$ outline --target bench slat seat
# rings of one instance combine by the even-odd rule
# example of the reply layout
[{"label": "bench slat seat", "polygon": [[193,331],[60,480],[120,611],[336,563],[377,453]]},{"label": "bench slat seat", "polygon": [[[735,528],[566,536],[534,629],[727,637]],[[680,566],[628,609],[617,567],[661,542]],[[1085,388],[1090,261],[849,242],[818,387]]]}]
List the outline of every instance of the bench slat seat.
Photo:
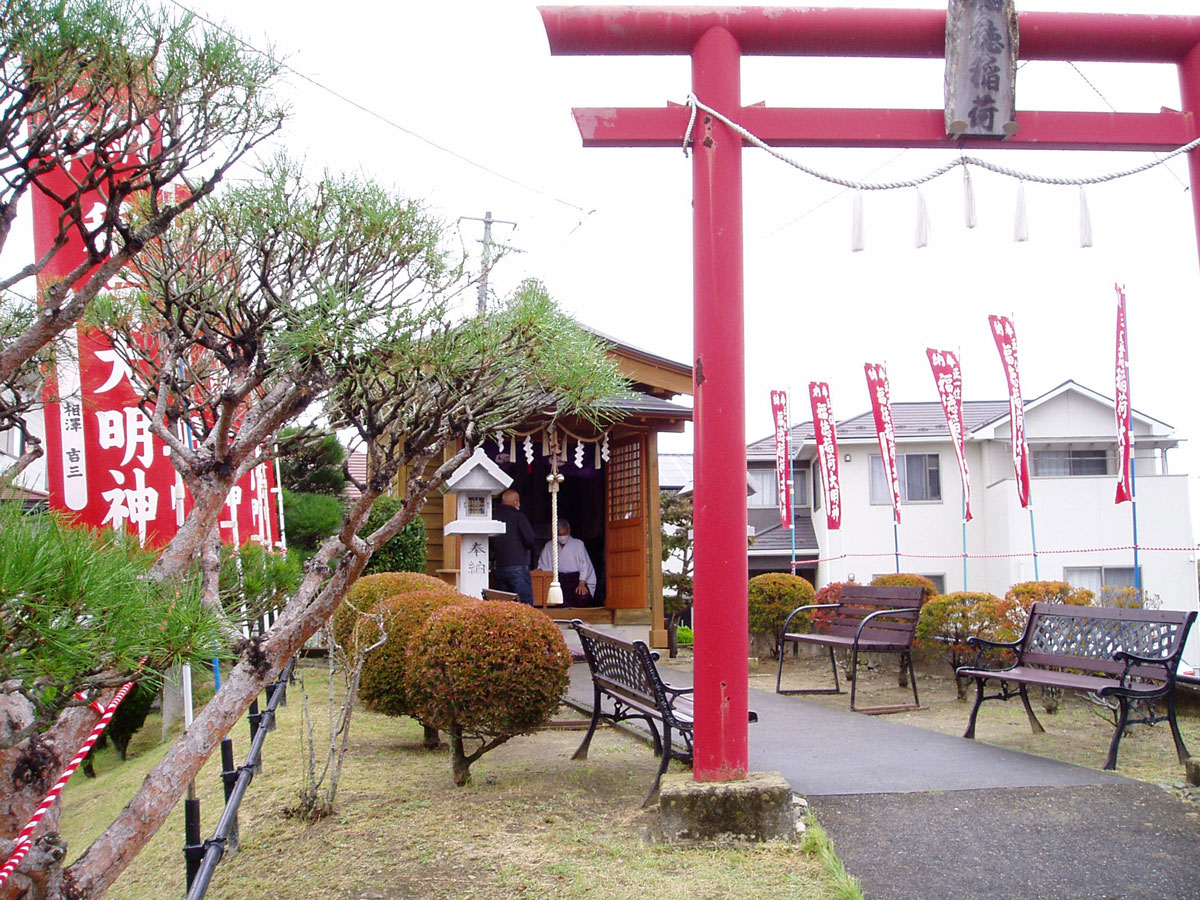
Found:
[{"label": "bench slat seat", "polygon": [[[840,688],[835,651],[841,649],[851,653],[851,672],[850,709],[869,714],[897,712],[920,708],[919,699],[911,655],[911,647],[924,595],[921,587],[848,585],[842,587],[838,603],[801,606],[792,611],[784,622],[781,635],[776,694],[844,693]],[[905,671],[912,686],[913,704],[862,708],[856,707],[857,662],[859,653],[894,653],[900,655],[901,669],[900,686],[905,686]],[[781,684],[784,651],[788,644],[823,646],[828,648],[834,683],[834,688],[782,689]],[[825,610],[820,619],[819,630],[803,632],[788,630],[794,619],[802,612]]]},{"label": "bench slat seat", "polygon": [[[1035,602],[1031,607],[1023,634],[1017,641],[999,642],[973,637],[967,641],[978,650],[974,664],[957,668],[956,676],[976,679],[976,699],[964,737],[974,738],[979,708],[985,700],[1020,697],[1034,733],[1045,732],[1028,701],[1027,687],[1031,685],[1082,691],[1118,700],[1118,716],[1104,769],[1115,769],[1120,740],[1129,724],[1169,722],[1180,763],[1187,760],[1187,751],[1177,726],[1174,693],[1176,674],[1188,633],[1196,617],[1196,611],[1097,608]],[[980,666],[985,651],[1005,650],[1016,657],[1010,666],[1000,668]],[[1156,715],[1151,708],[1142,718],[1130,719],[1131,704],[1138,702],[1149,704],[1166,699],[1167,715]],[[988,681],[999,682],[998,693],[985,694]]]},{"label": "bench slat seat", "polygon": [[[693,755],[694,700],[692,688],[677,688],[662,680],[655,663],[659,656],[642,641],[629,642],[591,628],[576,618],[570,625],[578,634],[592,678],[594,691],[592,717],[586,734],[572,759],[586,759],[591,739],[602,718],[614,723],[632,719],[642,719],[649,728],[655,753],[660,757],[659,769],[642,807],[650,805],[657,796],[661,778],[673,758],[691,764]],[[613,702],[613,712],[605,712],[601,701],[605,695]],[[684,749],[677,748],[672,739],[677,734],[685,745]],[[749,721],[757,721],[757,713],[749,711]],[[662,725],[661,737],[656,722]]]}]

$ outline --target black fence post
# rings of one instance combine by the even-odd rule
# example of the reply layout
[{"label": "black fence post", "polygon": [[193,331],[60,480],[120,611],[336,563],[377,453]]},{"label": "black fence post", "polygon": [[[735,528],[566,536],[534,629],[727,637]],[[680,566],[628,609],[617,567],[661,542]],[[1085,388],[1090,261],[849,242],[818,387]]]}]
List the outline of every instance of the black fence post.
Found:
[{"label": "black fence post", "polygon": [[[229,738],[224,738],[221,743],[221,754],[222,770],[221,777],[223,782],[225,803],[228,804],[238,778],[238,770],[235,764],[233,741]],[[240,845],[238,820],[235,811],[227,839],[227,850],[231,855],[236,853]]]},{"label": "black fence post", "polygon": [[184,851],[186,867],[186,884],[189,891],[198,871],[206,849],[202,843],[200,815],[200,799],[185,799],[184,803],[185,825],[185,842]]},{"label": "black fence post", "polygon": [[[257,698],[250,703],[248,718],[251,744],[252,746],[258,733],[262,716],[259,710]],[[261,760],[253,762],[253,770],[255,774],[261,774]]]}]

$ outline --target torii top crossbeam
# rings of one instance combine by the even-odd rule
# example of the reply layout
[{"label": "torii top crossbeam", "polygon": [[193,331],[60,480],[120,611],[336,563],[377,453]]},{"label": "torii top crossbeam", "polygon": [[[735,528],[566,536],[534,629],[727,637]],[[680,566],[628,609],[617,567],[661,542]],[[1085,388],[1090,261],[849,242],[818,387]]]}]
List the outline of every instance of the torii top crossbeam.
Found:
[{"label": "torii top crossbeam", "polygon": [[[1183,110],[1152,114],[1017,111],[1018,133],[1005,140],[946,136],[943,110],[787,109],[740,105],[740,60],[743,55],[939,58],[944,57],[946,13],[928,10],[636,7],[543,7],[541,11],[553,55],[689,55],[692,62],[692,91],[700,101],[740,124],[771,145],[796,147],[881,147],[1133,150],[1169,151],[1200,137],[1200,17],[1047,13],[1019,13],[1020,59],[1039,60],[1165,63],[1179,67]],[[741,139],[720,122],[701,115],[693,134],[695,422],[695,778],[704,782],[743,778],[748,768],[744,352],[742,257]],[[584,146],[681,146],[690,113],[685,106],[646,109],[574,109]],[[1200,226],[1200,149],[1188,153],[1194,210]]]}]

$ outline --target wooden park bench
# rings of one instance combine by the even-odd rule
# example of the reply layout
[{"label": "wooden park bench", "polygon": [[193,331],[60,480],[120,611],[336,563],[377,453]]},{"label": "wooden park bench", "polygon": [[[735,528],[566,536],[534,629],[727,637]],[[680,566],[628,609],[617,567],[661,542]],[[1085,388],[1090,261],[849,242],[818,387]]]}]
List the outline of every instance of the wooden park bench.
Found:
[{"label": "wooden park bench", "polygon": [[[1034,733],[1045,732],[1031,707],[1026,688],[1031,685],[1087,692],[1105,700],[1113,697],[1119,704],[1115,730],[1104,769],[1115,769],[1120,740],[1128,724],[1154,724],[1168,720],[1180,762],[1185,762],[1188,755],[1177,725],[1174,692],[1177,669],[1190,627],[1197,615],[1195,611],[1100,608],[1034,603],[1023,634],[1017,641],[999,642],[973,637],[967,641],[978,650],[974,664],[957,668],[957,676],[976,679],[977,696],[964,737],[974,738],[978,710],[984,701],[1020,696]],[[1015,655],[1015,661],[1003,668],[981,668],[983,653],[1003,649]],[[1145,714],[1130,721],[1130,706],[1140,703]],[[986,681],[999,681],[999,693],[985,694]],[[1166,715],[1154,715],[1154,703],[1166,699]]]},{"label": "wooden park bench", "polygon": [[[658,794],[661,778],[673,758],[691,765],[693,753],[693,688],[675,688],[661,680],[656,664],[659,654],[649,649],[644,641],[628,642],[588,627],[578,618],[570,625],[578,634],[593,681],[594,691],[592,718],[586,734],[572,759],[586,759],[591,738],[602,718],[614,723],[636,718],[645,721],[651,733],[654,751],[660,758],[659,769],[642,807],[649,806]],[[613,702],[613,712],[602,710],[602,699],[606,696]],[[673,737],[676,733],[687,747],[683,752],[674,746]],[[751,711],[748,720],[757,722],[757,714]],[[661,736],[656,722],[662,725]]]},{"label": "wooden park bench", "polygon": [[[917,587],[846,584],[841,588],[839,603],[801,606],[791,612],[783,624],[780,646],[776,694],[812,694],[841,693],[834,650],[850,651],[850,710],[870,714],[880,714],[919,709],[920,705],[912,660],[911,647],[924,596],[923,588]],[[860,708],[856,707],[857,665],[860,653],[899,653],[901,666],[900,687],[904,686],[906,669],[913,696],[913,704]],[[834,688],[781,689],[784,651],[788,644],[824,646],[828,648],[834,681]],[[788,627],[799,613],[817,610],[830,611],[816,618],[815,629],[809,632],[791,632]]]}]

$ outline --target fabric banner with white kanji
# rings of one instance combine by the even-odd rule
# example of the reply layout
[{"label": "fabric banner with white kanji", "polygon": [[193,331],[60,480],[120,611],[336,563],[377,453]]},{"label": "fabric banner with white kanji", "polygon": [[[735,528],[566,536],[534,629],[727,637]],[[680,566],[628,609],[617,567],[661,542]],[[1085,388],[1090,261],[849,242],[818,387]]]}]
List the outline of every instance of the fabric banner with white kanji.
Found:
[{"label": "fabric banner with white kanji", "polygon": [[835,422],[831,405],[828,383],[810,382],[809,387],[816,447],[822,480],[822,490],[827,512],[826,517],[828,530],[840,530],[842,510]]},{"label": "fabric banner with white kanji", "polygon": [[[176,534],[192,502],[174,468],[166,445],[152,433],[150,419],[140,406],[142,373],[131,367],[126,354],[98,329],[80,326],[67,329],[59,339],[44,393],[44,414],[47,479],[50,506],[69,514],[73,521],[93,527],[129,531],[145,546],[162,547]],[[88,255],[76,227],[61,228],[62,209],[51,195],[70,196],[81,173],[56,170],[45,174],[31,195],[35,256],[51,258],[39,277],[39,294],[51,284],[65,278],[85,263]],[[264,461],[245,474],[230,491],[220,526],[222,539],[236,545],[252,539],[270,548],[279,544],[278,508],[273,467]],[[82,208],[88,211],[85,223],[105,214],[107,206],[99,192],[83,197]],[[116,293],[126,286],[119,274],[105,288]],[[86,168],[89,160],[81,155],[71,165]],[[75,283],[82,284],[98,267],[93,267]]]},{"label": "fabric banner with white kanji", "polygon": [[871,400],[884,474],[890,489],[893,511],[894,523],[901,524],[901,494],[897,468],[897,455],[893,420],[890,402],[890,389],[885,365],[866,363],[864,368]]},{"label": "fabric banner with white kanji", "polygon": [[1030,501],[1030,476],[1023,404],[1019,373],[1017,336],[1013,324],[1007,317],[989,315],[989,322],[1004,369],[1009,391],[1011,449],[1018,496],[1022,508],[1028,508]]},{"label": "fabric banner with white kanji", "polygon": [[1115,504],[1133,500],[1132,468],[1133,444],[1132,421],[1129,388],[1128,353],[1128,339],[1126,313],[1126,299],[1123,289],[1118,285],[1116,289],[1118,299],[1117,316],[1115,373],[1115,410],[1118,445],[1118,459],[1119,471],[1116,489]]},{"label": "fabric banner with white kanji", "polygon": [[777,493],[782,527],[788,529],[794,527],[790,472],[790,435],[789,394],[784,391],[771,391],[771,405],[774,427]]},{"label": "fabric banner with white kanji", "polygon": [[958,462],[962,487],[964,521],[972,521],[970,480],[968,465],[965,452],[965,433],[962,406],[962,380],[960,363],[955,352],[927,348],[927,354]]}]

